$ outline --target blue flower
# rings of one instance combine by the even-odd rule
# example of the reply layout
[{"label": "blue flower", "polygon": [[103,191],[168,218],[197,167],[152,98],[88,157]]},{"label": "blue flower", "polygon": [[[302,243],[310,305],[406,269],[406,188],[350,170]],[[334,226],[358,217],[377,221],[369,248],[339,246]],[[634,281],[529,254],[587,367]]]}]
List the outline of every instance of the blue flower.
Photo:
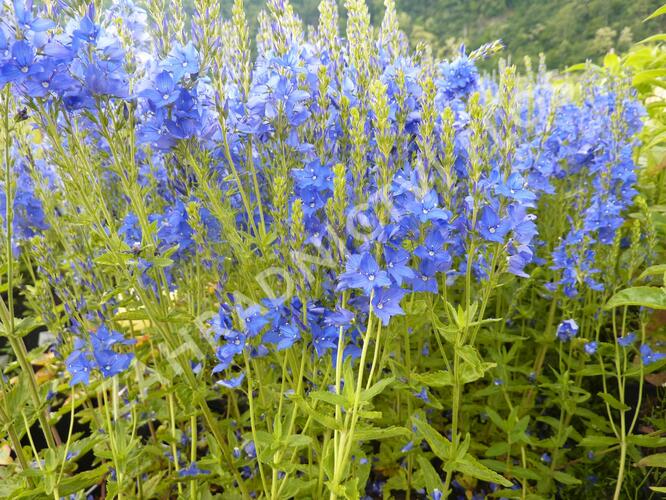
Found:
[{"label": "blue flower", "polygon": [[257,335],[262,331],[264,327],[270,323],[270,320],[263,314],[260,305],[252,305],[245,309],[241,309],[239,312],[239,316],[244,325],[244,329],[251,338]]},{"label": "blue flower", "polygon": [[375,259],[371,254],[366,252],[360,255],[356,254],[349,257],[346,266],[346,271],[339,276],[338,290],[350,289],[362,289],[368,296],[373,289],[391,285],[391,282],[386,271],[381,270]]},{"label": "blue flower", "polygon": [[398,315],[404,315],[404,312],[400,306],[400,302],[407,292],[401,288],[382,288],[377,290],[372,300],[372,310],[375,315],[382,320],[384,326],[388,326],[391,317]]},{"label": "blue flower", "polygon": [[579,327],[574,319],[569,319],[561,322],[558,326],[556,334],[558,339],[563,342],[569,341],[577,335],[579,331]]},{"label": "blue flower", "polygon": [[410,254],[402,248],[394,249],[386,245],[383,250],[387,271],[389,275],[395,282],[398,286],[402,285],[404,281],[414,278],[415,274],[413,270],[408,265]]},{"label": "blue flower", "polygon": [[430,402],[428,391],[426,387],[423,387],[420,392],[414,394],[416,397],[427,403]]},{"label": "blue flower", "polygon": [[495,186],[495,193],[514,200],[525,205],[531,205],[536,199],[536,195],[531,191],[527,189],[527,183],[519,173],[511,173],[506,181]]},{"label": "blue flower", "polygon": [[180,469],[178,473],[180,477],[190,477],[194,476],[210,474],[210,471],[201,469],[198,466],[196,462],[192,462],[187,468]]},{"label": "blue flower", "polygon": [[122,224],[118,230],[118,232],[123,238],[126,244],[132,248],[140,248],[142,241],[142,232],[140,228],[138,217],[130,211],[125,217]]},{"label": "blue flower", "polygon": [[119,353],[113,350],[113,346],[118,345],[130,345],[135,343],[135,339],[126,340],[120,332],[108,329],[104,324],[98,328],[96,332],[92,333],[90,338],[93,349],[93,355],[97,365],[103,376],[107,378],[117,375],[127,370],[134,356],[132,353]]},{"label": "blue flower", "polygon": [[632,332],[628,334],[621,337],[617,339],[617,343],[621,346],[627,348],[625,347],[630,347],[635,341],[637,337],[635,332]]},{"label": "blue flower", "polygon": [[598,342],[594,341],[592,341],[585,344],[584,347],[585,352],[589,355],[593,355],[597,352],[598,346]]},{"label": "blue flower", "polygon": [[175,44],[161,65],[167,72],[171,73],[176,81],[187,75],[196,75],[199,71],[199,56],[197,51],[191,41],[183,47],[181,44]]},{"label": "blue flower", "polygon": [[240,386],[245,377],[245,373],[241,373],[233,378],[224,380],[220,380],[216,382],[216,384],[229,389],[234,389]]},{"label": "blue flower", "polygon": [[464,98],[477,89],[479,77],[477,68],[473,62],[463,53],[460,57],[451,62],[445,61],[441,63],[439,69],[441,77],[437,80],[437,84],[440,95],[446,101],[458,98]]},{"label": "blue flower", "polygon": [[76,81],[63,71],[57,68],[51,63],[43,63],[40,70],[32,75],[22,84],[26,95],[33,97],[45,97],[51,92],[61,95],[65,91],[75,87]]},{"label": "blue flower", "polygon": [[409,441],[401,450],[402,453],[406,453],[410,451],[414,448],[414,444],[413,441]]},{"label": "blue flower", "polygon": [[165,70],[158,74],[156,77],[152,87],[143,90],[137,95],[149,99],[152,104],[158,108],[164,107],[173,104],[179,97],[180,91],[169,72]]},{"label": "blue flower", "polygon": [[73,31],[74,46],[76,51],[78,48],[78,44],[81,42],[93,44],[96,44],[100,31],[100,27],[94,23],[89,14],[81,18],[78,28]]},{"label": "blue flower", "polygon": [[0,66],[0,83],[7,82],[21,83],[29,77],[42,71],[42,66],[36,63],[34,49],[24,40],[18,40],[12,47],[12,56],[4,65]]},{"label": "blue flower", "polygon": [[34,17],[31,11],[32,9],[32,0],[27,4],[21,0],[13,0],[16,24],[18,28],[24,31],[43,32],[52,28],[55,27],[55,23],[51,20]]},{"label": "blue flower", "polygon": [[85,69],[85,82],[87,90],[93,95],[106,96],[125,98],[129,96],[129,83],[127,74],[123,71],[122,62],[112,61],[113,60],[103,61],[97,59]]},{"label": "blue flower", "polygon": [[423,292],[438,293],[438,285],[436,277],[436,270],[432,261],[427,260],[421,262],[415,276],[409,280],[409,282],[414,292]]},{"label": "blue flower", "polygon": [[426,237],[423,244],[415,249],[414,254],[419,257],[422,261],[430,261],[435,269],[440,272],[446,271],[450,268],[452,261],[452,257],[443,247],[445,240],[440,231],[436,230],[431,230]]},{"label": "blue flower", "polygon": [[80,340],[75,345],[76,349],[69,355],[65,362],[68,371],[72,376],[70,383],[71,386],[81,383],[85,385],[88,385],[90,381],[90,374],[94,368],[91,353],[84,349],[83,350],[84,344]]},{"label": "blue flower", "polygon": [[511,228],[509,221],[500,218],[496,210],[490,206],[484,206],[481,210],[479,219],[477,222],[477,229],[479,233],[485,240],[498,243],[504,243],[507,234]]},{"label": "blue flower", "polygon": [[322,327],[317,324],[312,324],[311,329],[313,343],[317,356],[321,357],[330,349],[335,350],[338,344],[340,327],[332,326],[328,326]]},{"label": "blue flower", "polygon": [[422,224],[428,221],[441,221],[445,222],[449,220],[451,215],[447,210],[438,207],[438,196],[435,191],[431,189],[422,199],[415,199],[410,202],[407,207],[410,213],[417,217]]},{"label": "blue flower", "polygon": [[286,324],[270,329],[264,334],[262,339],[264,343],[271,343],[276,345],[276,349],[279,351],[289,348],[300,339],[300,333],[297,327],[292,324]]},{"label": "blue flower", "polygon": [[660,352],[656,352],[651,349],[649,345],[643,344],[640,348],[640,352],[642,361],[645,366],[649,365],[660,361],[666,358],[666,353]]}]

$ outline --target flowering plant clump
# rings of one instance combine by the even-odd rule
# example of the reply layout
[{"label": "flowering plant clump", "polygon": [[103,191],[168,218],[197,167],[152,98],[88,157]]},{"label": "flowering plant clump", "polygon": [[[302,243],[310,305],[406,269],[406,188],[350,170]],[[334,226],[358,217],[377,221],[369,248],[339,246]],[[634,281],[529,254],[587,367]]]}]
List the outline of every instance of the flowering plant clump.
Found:
[{"label": "flowering plant clump", "polygon": [[[322,0],[319,25],[306,31],[287,0],[270,0],[261,15],[254,48],[241,0],[234,0],[230,19],[223,18],[217,1],[195,0],[192,20],[185,19],[181,3],[115,1],[105,10],[66,2],[41,6],[19,0],[0,8],[0,140],[4,169],[0,214],[3,226],[0,317],[12,360],[0,378],[0,497],[12,498],[72,497],[165,498],[471,498],[572,498],[602,492],[620,499],[631,462],[666,444],[659,417],[643,413],[644,376],[664,366],[660,345],[648,335],[649,310],[620,289],[636,283],[656,254],[653,218],[638,190],[634,148],[644,112],[623,75],[589,73],[562,85],[542,68],[520,75],[513,66],[501,65],[498,78],[482,77],[475,64],[502,49],[499,41],[439,62],[424,47],[413,51],[398,27],[393,0],[388,0],[381,27],[373,28],[363,0],[346,0],[346,34],[340,34],[336,1]],[[36,330],[53,339],[28,352],[24,337]]]}]

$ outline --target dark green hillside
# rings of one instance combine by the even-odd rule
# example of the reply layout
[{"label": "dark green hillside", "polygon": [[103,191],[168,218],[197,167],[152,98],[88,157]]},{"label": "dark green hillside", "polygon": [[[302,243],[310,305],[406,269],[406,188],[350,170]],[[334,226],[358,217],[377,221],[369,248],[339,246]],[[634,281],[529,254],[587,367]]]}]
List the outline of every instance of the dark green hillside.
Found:
[{"label": "dark green hillside", "polygon": [[[588,58],[597,59],[611,49],[623,51],[633,43],[666,28],[664,17],[644,24],[642,20],[662,4],[662,0],[396,0],[401,26],[410,36],[412,43],[422,40],[428,41],[439,55],[445,56],[464,42],[472,48],[499,37],[507,44],[508,52],[516,60],[528,55],[536,58],[540,52],[545,53],[550,67],[564,67]],[[307,24],[316,24],[318,0],[293,0],[291,3]],[[367,0],[368,5],[373,16],[373,24],[378,25],[383,14],[383,0]],[[246,0],[245,4],[251,18],[256,18],[256,13],[265,4],[265,0]]]}]

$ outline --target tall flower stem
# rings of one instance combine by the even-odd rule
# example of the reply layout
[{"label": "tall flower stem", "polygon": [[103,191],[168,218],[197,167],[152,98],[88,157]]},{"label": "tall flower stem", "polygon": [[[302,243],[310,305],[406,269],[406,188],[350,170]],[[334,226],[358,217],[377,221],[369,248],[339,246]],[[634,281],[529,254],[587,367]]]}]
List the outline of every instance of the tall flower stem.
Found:
[{"label": "tall flower stem", "polygon": [[[338,498],[337,491],[347,469],[349,455],[353,446],[355,429],[358,419],[358,412],[360,405],[360,399],[363,388],[363,381],[365,365],[369,349],[369,345],[372,336],[373,320],[372,306],[369,312],[366,331],[363,337],[363,345],[359,363],[359,367],[351,412],[347,412],[344,422],[343,430],[335,432],[339,435],[336,444],[334,458],[334,470],[332,483],[333,487],[330,496],[331,500]],[[375,292],[371,292],[369,301],[371,305],[374,293]],[[374,362],[370,372],[374,372]],[[344,381],[348,383],[352,381]]]},{"label": "tall flower stem", "polygon": [[21,368],[28,380],[28,388],[32,402],[38,417],[39,422],[49,448],[55,449],[56,445],[46,409],[41,409],[42,404],[38,386],[33,369],[27,358],[27,352],[22,338],[16,335],[15,327],[13,294],[14,288],[13,278],[14,274],[14,259],[12,243],[13,235],[12,231],[13,219],[13,197],[10,149],[11,131],[9,118],[10,112],[10,85],[5,89],[3,112],[4,149],[5,177],[5,192],[6,204],[5,208],[6,242],[7,284],[7,303],[0,299],[0,319],[4,325],[7,338]]}]

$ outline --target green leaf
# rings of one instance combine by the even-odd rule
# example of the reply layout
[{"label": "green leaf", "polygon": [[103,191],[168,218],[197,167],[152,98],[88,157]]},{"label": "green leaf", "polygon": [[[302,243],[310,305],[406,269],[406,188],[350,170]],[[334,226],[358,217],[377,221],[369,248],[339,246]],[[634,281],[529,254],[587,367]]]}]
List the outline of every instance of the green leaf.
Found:
[{"label": "green leaf", "polygon": [[433,466],[430,460],[428,460],[424,455],[417,455],[417,461],[419,465],[419,468],[423,474],[424,479],[427,492],[432,496],[435,489],[440,490],[442,489],[442,482],[441,478]]},{"label": "green leaf", "polygon": [[427,423],[417,418],[413,418],[413,423],[416,428],[418,433],[426,440],[437,457],[445,461],[447,461],[451,456],[451,451],[452,449],[450,441],[448,440]]},{"label": "green leaf", "polygon": [[611,395],[607,393],[599,392],[598,394],[610,407],[619,411],[627,411],[631,408],[627,405],[622,403],[615,398]]},{"label": "green leaf", "polygon": [[354,439],[358,441],[367,441],[391,438],[400,436],[409,437],[413,434],[409,430],[403,427],[391,426],[386,428],[382,428],[369,426],[367,427],[357,429],[354,434]]},{"label": "green leaf", "polygon": [[110,252],[105,252],[107,253],[102,254],[94,259],[94,262],[99,265],[106,266],[114,266],[118,264],[118,262],[114,254]]},{"label": "green leaf", "polygon": [[643,44],[647,43],[656,42],[666,41],[666,34],[657,34],[646,38],[638,42],[638,44]]},{"label": "green leaf", "polygon": [[616,53],[612,52],[609,52],[604,58],[604,59],[603,63],[605,68],[615,69],[619,67],[621,62],[619,57]]},{"label": "green leaf", "polygon": [[496,366],[496,363],[483,362],[476,348],[469,345],[458,348],[458,353],[464,362],[461,367],[461,382],[465,384],[473,382],[484,377],[486,371]]},{"label": "green leaf", "polygon": [[608,436],[596,436],[586,436],[579,442],[579,446],[593,448],[604,448],[612,446],[618,443],[617,438]]},{"label": "green leaf", "polygon": [[627,437],[627,440],[631,443],[642,447],[655,448],[666,447],[666,437],[651,436],[645,435],[632,435]]},{"label": "green leaf", "polygon": [[651,15],[644,19],[644,21],[649,21],[647,20],[653,19],[662,15],[666,14],[666,5],[663,5],[654,12]]},{"label": "green leaf", "polygon": [[532,470],[516,466],[512,464],[510,466],[503,462],[497,460],[485,459],[480,462],[496,471],[504,473],[509,473],[513,476],[524,479],[528,479],[537,481],[542,479],[542,476]]},{"label": "green leaf", "polygon": [[344,408],[351,408],[352,403],[346,399],[343,395],[338,394],[328,391],[312,391],[309,395],[312,400],[318,401],[322,401],[334,406],[340,406]]},{"label": "green leaf", "polygon": [[633,85],[637,86],[651,81],[666,76],[666,68],[662,68],[658,69],[650,69],[641,71],[635,74],[632,81]]},{"label": "green leaf", "polygon": [[666,309],[666,291],[662,288],[643,286],[638,287],[634,287],[623,290],[615,294],[608,302],[604,308],[609,309],[621,306],[642,306],[657,309]]},{"label": "green leaf", "polygon": [[666,468],[666,453],[659,453],[643,457],[636,465],[640,467],[653,467]]},{"label": "green leaf", "polygon": [[108,465],[104,465],[92,470],[86,471],[71,477],[64,477],[60,482],[58,488],[61,496],[74,494],[79,491],[84,490],[98,483],[108,471]]},{"label": "green leaf", "polygon": [[412,378],[417,381],[430,387],[436,387],[453,386],[453,379],[451,373],[448,371],[439,370],[424,374],[416,374],[412,375]]},{"label": "green leaf", "polygon": [[569,474],[559,471],[554,471],[553,474],[554,479],[563,484],[568,485],[574,485],[581,484],[580,480]]},{"label": "green leaf", "polygon": [[300,448],[310,446],[312,443],[312,438],[309,436],[301,434],[295,434],[297,435],[292,435],[285,438],[284,441],[287,447],[296,448]]},{"label": "green leaf", "polygon": [[484,465],[470,455],[466,455],[462,460],[458,460],[453,467],[458,471],[484,481],[496,483],[508,487],[513,486],[513,483]]},{"label": "green leaf", "polygon": [[509,453],[509,446],[507,442],[497,442],[490,446],[484,453],[486,457],[495,457]]},{"label": "green leaf", "polygon": [[650,486],[650,489],[656,492],[661,493],[666,493],[666,487]]},{"label": "green leaf", "polygon": [[643,279],[649,276],[662,275],[666,274],[666,264],[660,264],[658,265],[654,265],[647,268],[639,277],[639,279]]},{"label": "green leaf", "polygon": [[395,377],[389,377],[379,381],[369,388],[361,392],[361,402],[368,402],[370,401],[379,394],[387,387],[395,381]]},{"label": "green leaf", "polygon": [[281,498],[293,498],[301,496],[307,497],[311,496],[312,491],[317,482],[316,478],[307,481],[303,479],[291,476],[287,478],[287,482],[282,488]]},{"label": "green leaf", "polygon": [[342,430],[342,426],[332,417],[324,414],[315,410],[306,402],[299,396],[294,395],[291,398],[301,410],[312,417],[314,421],[321,424],[327,428],[333,430]]}]

